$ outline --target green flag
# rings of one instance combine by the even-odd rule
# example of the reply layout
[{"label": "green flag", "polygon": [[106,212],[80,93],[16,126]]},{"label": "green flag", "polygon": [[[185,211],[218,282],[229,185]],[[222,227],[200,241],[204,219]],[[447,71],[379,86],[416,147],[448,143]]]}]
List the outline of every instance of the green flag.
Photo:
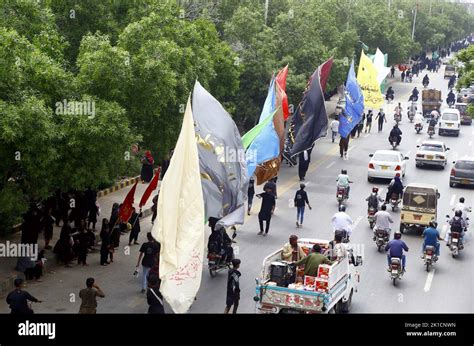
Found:
[{"label": "green flag", "polygon": [[272,120],[278,109],[277,109],[262,122],[258,124],[242,136],[242,141],[244,149],[246,150],[254,140],[260,133],[265,126]]}]

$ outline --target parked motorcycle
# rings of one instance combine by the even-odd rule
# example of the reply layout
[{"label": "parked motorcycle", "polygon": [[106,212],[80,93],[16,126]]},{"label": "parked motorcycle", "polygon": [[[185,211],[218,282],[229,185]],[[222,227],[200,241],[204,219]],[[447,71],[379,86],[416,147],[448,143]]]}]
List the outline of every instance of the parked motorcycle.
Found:
[{"label": "parked motorcycle", "polygon": [[377,247],[379,252],[381,252],[385,247],[389,241],[389,230],[383,229],[379,229],[376,227],[374,227],[374,235],[373,239]]},{"label": "parked motorcycle", "polygon": [[429,272],[434,263],[438,260],[438,257],[436,255],[436,248],[433,246],[429,245],[425,247],[423,256],[424,264],[426,267],[426,271]]},{"label": "parked motorcycle", "polygon": [[390,273],[390,277],[393,282],[393,285],[396,286],[396,284],[397,280],[401,280],[402,276],[403,276],[403,272],[401,260],[400,258],[393,257],[391,258]]}]

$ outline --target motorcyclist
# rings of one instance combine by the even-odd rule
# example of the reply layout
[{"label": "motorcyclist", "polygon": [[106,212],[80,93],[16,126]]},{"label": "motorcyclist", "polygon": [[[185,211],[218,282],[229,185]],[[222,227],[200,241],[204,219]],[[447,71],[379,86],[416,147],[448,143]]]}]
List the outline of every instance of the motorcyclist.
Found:
[{"label": "motorcyclist", "polygon": [[394,92],[392,88],[393,87],[389,87],[386,92],[386,100],[388,101],[389,99],[392,100],[394,99]]},{"label": "motorcyclist", "polygon": [[416,102],[418,99],[419,92],[416,86],[412,91],[411,95],[409,99],[409,101],[411,101]]},{"label": "motorcyclist", "polygon": [[467,221],[467,213],[470,212],[471,212],[471,208],[465,205],[465,199],[464,197],[460,197],[459,202],[453,209],[453,211],[460,210],[462,213],[462,218],[465,220],[463,221]]},{"label": "motorcyclist", "polygon": [[389,138],[389,142],[392,143],[392,140],[395,139],[398,146],[399,144],[400,146],[402,132],[399,128],[397,124],[396,123],[390,133]]},{"label": "motorcyclist", "polygon": [[446,101],[448,105],[456,103],[455,102],[455,95],[452,90],[450,90],[447,97]]},{"label": "motorcyclist", "polygon": [[439,112],[438,111],[437,107],[435,107],[431,112],[430,114],[431,118],[437,119],[436,120],[437,122],[440,116]]},{"label": "motorcyclist", "polygon": [[431,221],[428,227],[424,230],[422,236],[423,234],[424,239],[422,247],[422,258],[424,258],[424,253],[426,246],[434,246],[436,249],[436,256],[439,257],[440,255],[440,244],[438,240],[442,240],[442,239],[438,230],[437,229],[437,224],[435,221]]},{"label": "motorcyclist", "polygon": [[424,118],[421,113],[415,113],[414,122],[415,126],[417,124],[421,124],[423,128]]},{"label": "motorcyclist", "polygon": [[213,217],[210,217],[208,221],[211,229],[211,234],[208,240],[208,249],[209,253],[214,253],[222,256],[222,262],[227,263],[231,261],[233,257],[233,249],[231,245],[232,241],[225,230],[223,226],[216,224],[221,219]]},{"label": "motorcyclist", "polygon": [[401,198],[403,191],[404,187],[402,182],[400,178],[400,173],[397,173],[390,183],[388,187],[387,196],[386,194],[385,204],[388,204],[393,193],[397,193],[397,198]]},{"label": "motorcyclist", "polygon": [[337,235],[340,232],[347,232],[347,238],[350,238],[352,231],[351,225],[353,224],[353,220],[350,217],[345,211],[346,209],[344,205],[339,206],[339,212],[334,214],[331,220],[334,230],[334,231]]},{"label": "motorcyclist", "polygon": [[374,211],[377,212],[379,207],[379,201],[381,204],[384,200],[378,195],[378,190],[380,190],[376,187],[373,187],[372,192],[366,199],[366,200],[368,203],[368,209],[372,208],[376,210]]},{"label": "motorcyclist", "polygon": [[436,121],[435,117],[431,117],[430,122],[429,120],[428,134],[430,131],[434,131],[434,129],[437,124],[437,119]]},{"label": "motorcyclist", "polygon": [[448,88],[451,89],[453,88],[456,81],[456,76],[454,75],[450,77],[448,84]]},{"label": "motorcyclist", "polygon": [[448,233],[448,241],[447,243],[448,247],[451,239],[451,234],[452,232],[456,232],[460,233],[460,242],[462,243],[465,231],[467,231],[467,226],[462,216],[462,211],[460,210],[456,210],[455,213],[454,218],[450,219],[449,223],[451,227],[449,232]]},{"label": "motorcyclist", "polygon": [[388,263],[389,267],[388,270],[390,273],[391,269],[390,267],[391,263],[391,257],[400,258],[402,262],[402,268],[403,272],[405,272],[406,262],[406,257],[403,253],[403,249],[404,250],[408,253],[409,249],[405,242],[401,240],[401,232],[397,230],[394,234],[394,239],[390,241],[389,242],[385,247],[385,251],[390,251],[387,255]]},{"label": "motorcyclist", "polygon": [[422,83],[424,87],[426,84],[426,87],[429,83],[429,78],[427,73],[425,76],[425,78],[424,76]]},{"label": "motorcyclist", "polygon": [[388,237],[390,237],[390,230],[391,232],[390,224],[394,222],[393,221],[390,214],[386,211],[386,205],[382,205],[381,210],[376,213],[375,216],[374,238],[375,241],[376,237],[376,230],[386,230],[388,234]]},{"label": "motorcyclist", "polygon": [[408,110],[408,115],[412,114],[413,116],[415,115],[417,110],[416,103],[417,102],[412,102]]},{"label": "motorcyclist", "polygon": [[350,187],[349,184],[353,182],[351,181],[350,181],[349,177],[347,174],[347,170],[343,169],[342,170],[337,179],[337,186],[338,188],[341,187],[345,188],[347,198],[349,198]]},{"label": "motorcyclist", "polygon": [[403,108],[402,109],[401,103],[397,103],[399,104],[395,107],[394,112],[395,112],[395,116],[400,116],[400,120],[401,120]]}]

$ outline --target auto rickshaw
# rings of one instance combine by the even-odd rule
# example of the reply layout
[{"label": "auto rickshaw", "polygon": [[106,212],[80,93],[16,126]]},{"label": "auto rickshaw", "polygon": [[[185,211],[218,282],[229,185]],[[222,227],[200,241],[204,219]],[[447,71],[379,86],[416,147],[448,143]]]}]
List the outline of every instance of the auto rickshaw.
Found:
[{"label": "auto rickshaw", "polygon": [[424,230],[429,225],[430,221],[436,221],[437,217],[437,206],[440,195],[436,186],[435,185],[418,183],[411,183],[404,189],[400,220],[400,232],[402,233],[407,229]]}]

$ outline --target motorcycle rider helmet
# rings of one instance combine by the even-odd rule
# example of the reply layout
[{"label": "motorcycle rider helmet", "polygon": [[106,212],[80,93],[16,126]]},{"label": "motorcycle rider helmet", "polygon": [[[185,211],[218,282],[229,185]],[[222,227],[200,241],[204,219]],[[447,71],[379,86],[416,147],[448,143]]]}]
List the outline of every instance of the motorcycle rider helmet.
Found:
[{"label": "motorcycle rider helmet", "polygon": [[462,196],[459,200],[460,203],[464,203],[465,202],[465,198],[463,197]]},{"label": "motorcycle rider helmet", "polygon": [[378,189],[379,191],[378,187],[373,187],[372,192],[374,193],[378,193]]},{"label": "motorcycle rider helmet", "polygon": [[347,170],[343,169],[341,170],[341,174],[347,174]]},{"label": "motorcycle rider helmet", "polygon": [[344,204],[343,206],[342,203],[339,207],[339,212],[345,212],[346,208]]},{"label": "motorcycle rider helmet", "polygon": [[455,212],[455,216],[460,217],[462,217],[462,211],[460,210],[456,210]]},{"label": "motorcycle rider helmet", "polygon": [[402,235],[400,231],[398,230],[394,232],[394,239],[400,239]]},{"label": "motorcycle rider helmet", "polygon": [[437,222],[433,220],[429,222],[429,226],[436,229],[437,227]]}]

